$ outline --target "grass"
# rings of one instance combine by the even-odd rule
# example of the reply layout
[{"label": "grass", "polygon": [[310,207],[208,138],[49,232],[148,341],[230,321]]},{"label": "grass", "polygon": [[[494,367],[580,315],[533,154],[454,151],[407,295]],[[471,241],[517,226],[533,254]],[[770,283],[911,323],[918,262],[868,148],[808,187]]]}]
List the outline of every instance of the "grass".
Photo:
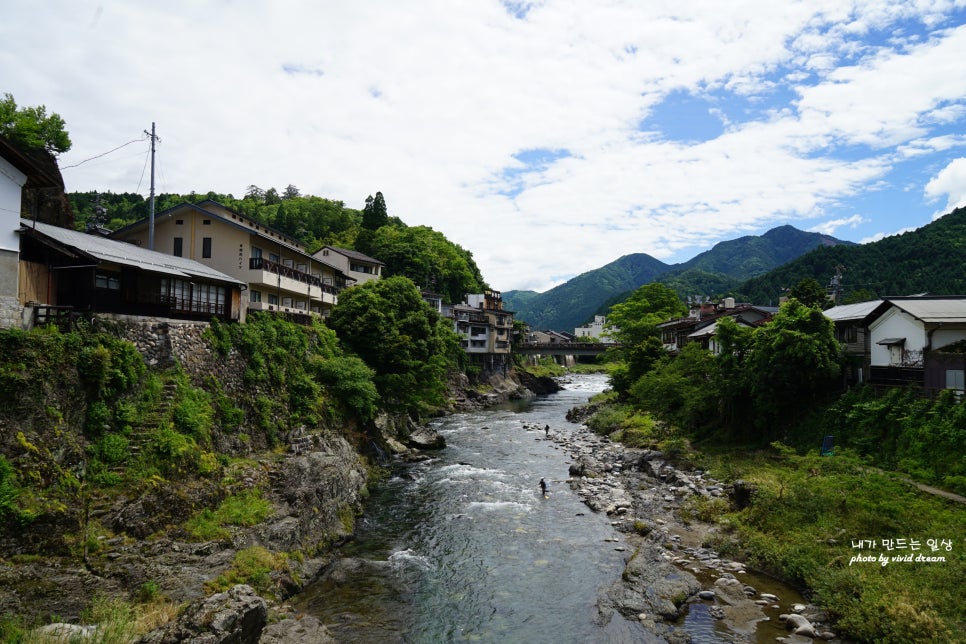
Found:
[{"label": "grass", "polygon": [[[961,535],[966,534],[966,508],[959,504],[927,495],[895,477],[869,469],[861,460],[848,452],[825,458],[814,453],[800,456],[781,446],[771,450],[754,454],[730,452],[700,458],[713,477],[745,479],[758,487],[751,505],[740,511],[706,507],[688,508],[699,518],[716,521],[725,529],[712,545],[725,555],[743,558],[750,564],[810,590],[815,602],[826,608],[841,633],[859,641],[905,644],[920,642],[963,642],[966,629],[966,609],[959,595],[962,579],[966,578],[966,553]],[[891,560],[896,555],[942,556],[944,561],[926,562]],[[888,548],[883,541],[905,539],[906,548]],[[857,555],[877,557],[874,563],[853,560]],[[937,540],[940,549],[933,551],[929,539]],[[912,541],[918,542],[918,550],[911,550]],[[884,567],[879,561],[880,555],[888,561]]]},{"label": "grass", "polygon": [[259,490],[248,490],[228,497],[215,510],[205,509],[197,513],[185,523],[185,528],[191,536],[200,540],[213,540],[228,537],[227,526],[253,526],[263,521],[270,514],[272,507],[270,502],[262,498]]}]

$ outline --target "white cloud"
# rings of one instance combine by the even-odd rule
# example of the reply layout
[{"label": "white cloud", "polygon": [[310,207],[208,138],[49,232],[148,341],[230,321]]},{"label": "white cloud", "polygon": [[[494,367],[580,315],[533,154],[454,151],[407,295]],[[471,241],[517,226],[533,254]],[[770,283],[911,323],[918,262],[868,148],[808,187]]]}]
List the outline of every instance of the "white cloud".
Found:
[{"label": "white cloud", "polygon": [[846,227],[854,229],[859,225],[869,221],[857,213],[847,218],[829,220],[809,228],[808,230],[812,232],[819,232],[828,235],[834,235],[836,231],[841,228]]},{"label": "white cloud", "polygon": [[[614,0],[607,3],[482,1],[455,5],[441,1],[284,4],[284,8],[250,0],[207,5],[190,2],[93,4],[56,0],[44,3],[10,2],[0,26],[0,77],[21,105],[43,105],[65,117],[75,148],[60,159],[67,166],[137,137],[156,120],[160,138],[158,192],[225,192],[240,196],[249,184],[283,189],[287,184],[361,208],[367,195],[382,190],[391,213],[412,225],[430,225],[472,252],[494,289],[541,289],[629,253],[645,252],[660,258],[775,225],[825,216],[858,234],[893,226],[868,212],[860,224],[830,212],[912,160],[948,155],[963,145],[966,43],[966,25],[922,36],[910,31],[919,21],[942,30],[957,4],[943,0],[816,0],[808,3],[750,0],[726,12],[710,0],[690,2]],[[714,140],[688,146],[641,133],[637,127],[672,91],[710,97],[727,132]],[[146,191],[145,144],[64,172],[68,190]],[[519,176],[516,195],[503,173],[520,163],[513,155],[535,149],[566,150],[571,154]],[[940,172],[925,193],[951,197]],[[885,31],[896,44],[872,44],[865,35]]]},{"label": "white cloud", "polygon": [[925,185],[925,194],[932,200],[946,197],[946,204],[943,210],[934,214],[933,220],[958,208],[966,206],[966,158],[960,157],[952,161]]}]

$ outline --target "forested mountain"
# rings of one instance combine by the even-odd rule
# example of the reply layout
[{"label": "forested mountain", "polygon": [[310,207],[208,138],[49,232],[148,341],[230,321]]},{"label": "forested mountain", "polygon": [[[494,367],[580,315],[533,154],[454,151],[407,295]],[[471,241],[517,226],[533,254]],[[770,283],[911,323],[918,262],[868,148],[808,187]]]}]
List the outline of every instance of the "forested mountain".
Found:
[{"label": "forested mountain", "polygon": [[[273,188],[263,190],[252,184],[242,199],[216,193],[162,194],[156,197],[155,211],[159,213],[186,202],[195,203],[211,199],[243,215],[300,240],[311,254],[326,245],[361,251],[385,263],[385,277],[406,276],[419,287],[441,293],[448,301],[459,302],[466,293],[480,293],[487,286],[471,252],[450,241],[441,233],[425,226],[408,226],[398,218],[389,216],[383,195],[379,192],[367,198],[363,210],[348,208],[343,201],[302,194],[291,184],[281,194]],[[83,192],[68,194],[75,217],[76,227],[81,230],[94,225],[114,230],[149,216],[149,203],[140,194]]]},{"label": "forested mountain", "polygon": [[894,295],[907,295],[926,292],[938,295],[966,294],[966,208],[960,208],[916,230],[862,245],[832,246],[818,248],[766,274],[750,279],[735,290],[741,298],[756,302],[766,301],[782,290],[795,285],[803,278],[810,277],[826,285],[839,267],[842,273],[840,302],[852,302]]},{"label": "forested mountain", "polygon": [[645,254],[627,255],[603,267],[580,275],[567,282],[541,294],[530,291],[508,291],[503,294],[504,301],[517,317],[526,321],[533,327],[569,331],[591,319],[594,314],[604,314],[609,306],[624,299],[639,286],[654,281],[659,281],[671,287],[683,298],[689,296],[713,296],[728,293],[743,281],[781,265],[819,246],[850,244],[826,235],[801,231],[788,224],[771,230],[760,236],[747,236],[718,243],[712,248],[683,263],[669,265]]}]

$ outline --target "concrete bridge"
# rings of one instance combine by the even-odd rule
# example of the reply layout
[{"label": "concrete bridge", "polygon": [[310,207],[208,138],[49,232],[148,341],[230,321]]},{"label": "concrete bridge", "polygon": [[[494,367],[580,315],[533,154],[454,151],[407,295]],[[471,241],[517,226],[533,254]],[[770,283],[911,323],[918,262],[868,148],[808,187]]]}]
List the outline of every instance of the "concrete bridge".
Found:
[{"label": "concrete bridge", "polygon": [[618,348],[622,345],[615,343],[588,342],[584,343],[522,343],[513,347],[514,353],[525,355],[535,355],[594,356],[599,355],[612,348]]}]

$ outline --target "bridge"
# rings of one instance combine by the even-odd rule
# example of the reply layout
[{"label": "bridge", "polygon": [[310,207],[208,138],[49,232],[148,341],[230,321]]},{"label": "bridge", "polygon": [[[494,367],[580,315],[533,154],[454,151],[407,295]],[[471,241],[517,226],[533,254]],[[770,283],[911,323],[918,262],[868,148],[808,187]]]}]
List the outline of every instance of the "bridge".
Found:
[{"label": "bridge", "polygon": [[586,342],[584,343],[522,343],[513,347],[513,352],[524,355],[557,355],[580,356],[594,356],[599,355],[612,348],[618,348],[622,346],[616,343]]}]

